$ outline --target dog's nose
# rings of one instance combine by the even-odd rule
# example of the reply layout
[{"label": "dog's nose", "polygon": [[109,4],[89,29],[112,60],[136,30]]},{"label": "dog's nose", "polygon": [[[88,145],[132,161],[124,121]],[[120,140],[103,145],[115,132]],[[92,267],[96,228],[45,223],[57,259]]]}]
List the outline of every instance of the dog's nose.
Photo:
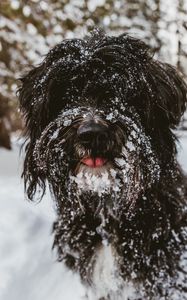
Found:
[{"label": "dog's nose", "polygon": [[86,122],[79,127],[77,131],[78,136],[80,137],[82,135],[92,133],[90,134],[94,133],[98,133],[106,131],[107,127],[105,125],[98,123],[97,123],[93,120],[89,120],[91,121]]},{"label": "dog's nose", "polygon": [[85,142],[90,141],[88,140],[92,139],[97,136],[97,137],[100,136],[105,135],[107,131],[107,126],[101,123],[97,122],[93,120],[90,120],[81,125],[80,126],[77,131],[77,134],[80,139]]}]

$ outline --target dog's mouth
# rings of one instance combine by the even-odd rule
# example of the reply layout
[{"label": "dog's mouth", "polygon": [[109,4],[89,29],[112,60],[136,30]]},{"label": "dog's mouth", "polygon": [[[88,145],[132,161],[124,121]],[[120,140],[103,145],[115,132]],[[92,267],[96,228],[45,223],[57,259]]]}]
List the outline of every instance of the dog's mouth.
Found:
[{"label": "dog's mouth", "polygon": [[107,159],[103,157],[91,157],[87,156],[89,157],[84,157],[81,159],[81,163],[87,166],[87,167],[94,168],[98,168],[102,167],[107,163]]},{"label": "dog's mouth", "polygon": [[78,160],[77,161],[75,166],[73,169],[73,174],[75,175],[82,172],[85,174],[100,175],[104,173],[102,172],[107,172],[112,168],[114,167],[114,164],[112,159],[108,157],[106,157],[102,155],[91,155],[85,154],[87,155],[83,156]]}]

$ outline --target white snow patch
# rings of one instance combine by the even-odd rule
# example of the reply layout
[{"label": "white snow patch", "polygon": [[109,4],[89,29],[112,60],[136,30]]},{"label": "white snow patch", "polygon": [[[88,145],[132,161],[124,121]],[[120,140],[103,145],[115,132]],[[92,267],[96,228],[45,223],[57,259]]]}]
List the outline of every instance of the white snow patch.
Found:
[{"label": "white snow patch", "polygon": [[82,191],[90,191],[95,192],[100,196],[105,193],[109,193],[111,190],[111,188],[114,192],[118,192],[120,187],[120,182],[116,177],[116,170],[112,169],[106,167],[96,168],[96,170],[83,165],[82,167],[81,165],[81,171],[75,176],[70,176],[71,181],[76,183],[78,187],[79,192],[82,193]]},{"label": "white snow patch", "polygon": [[[124,282],[122,278],[120,277],[119,273],[118,264],[116,260],[116,255],[114,250],[111,245],[104,245],[97,251],[95,265],[93,275],[93,288],[91,292],[90,299],[91,300],[101,299],[102,297],[107,299],[107,295],[109,295],[113,298],[110,299],[118,299],[128,300],[129,298],[134,296],[135,292],[132,282]],[[123,285],[124,289],[120,290]],[[118,291],[122,291],[119,294]]]}]

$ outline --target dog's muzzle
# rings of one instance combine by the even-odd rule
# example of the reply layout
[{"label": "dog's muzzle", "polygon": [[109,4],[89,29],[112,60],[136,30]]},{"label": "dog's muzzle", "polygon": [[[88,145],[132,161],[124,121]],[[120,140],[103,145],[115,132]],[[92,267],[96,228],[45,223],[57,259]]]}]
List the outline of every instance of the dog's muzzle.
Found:
[{"label": "dog's muzzle", "polygon": [[80,142],[85,148],[91,149],[92,156],[86,156],[82,158],[81,162],[87,166],[93,168],[102,167],[107,161],[106,157],[104,157],[102,153],[104,153],[104,149],[106,146],[109,137],[108,130],[109,130],[107,124],[104,124],[93,118],[89,120],[84,122],[80,126],[77,131],[77,135]]}]

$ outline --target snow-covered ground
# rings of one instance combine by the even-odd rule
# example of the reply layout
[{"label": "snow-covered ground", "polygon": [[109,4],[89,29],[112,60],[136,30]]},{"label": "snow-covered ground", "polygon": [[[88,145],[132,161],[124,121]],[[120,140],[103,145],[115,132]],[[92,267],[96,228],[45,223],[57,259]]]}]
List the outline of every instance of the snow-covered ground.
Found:
[{"label": "snow-covered ground", "polygon": [[[23,183],[20,178],[22,164],[22,160],[19,154],[19,144],[14,142],[13,151],[8,151],[0,148],[0,300],[80,300],[84,294],[84,290],[79,281],[78,277],[73,274],[65,268],[62,264],[55,261],[55,256],[51,249],[53,238],[51,234],[51,228],[55,215],[52,202],[48,194],[41,203],[37,204],[30,203],[24,200]],[[187,172],[187,133],[183,132],[180,137],[181,145],[179,148],[179,159],[185,171]]]}]

